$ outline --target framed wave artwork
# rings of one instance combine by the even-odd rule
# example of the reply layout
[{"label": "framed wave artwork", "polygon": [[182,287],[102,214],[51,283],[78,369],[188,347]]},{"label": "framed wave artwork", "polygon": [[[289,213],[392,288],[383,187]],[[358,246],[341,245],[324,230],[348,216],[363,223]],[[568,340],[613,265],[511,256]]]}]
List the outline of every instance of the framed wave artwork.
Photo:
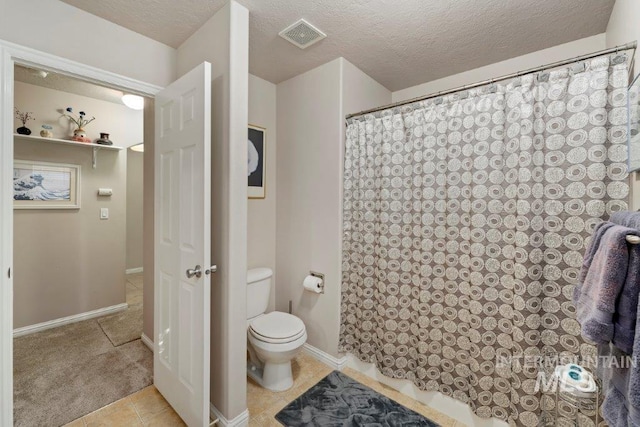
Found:
[{"label": "framed wave artwork", "polygon": [[15,160],[13,172],[14,200],[14,209],[80,209],[80,165],[64,164],[22,160]]}]

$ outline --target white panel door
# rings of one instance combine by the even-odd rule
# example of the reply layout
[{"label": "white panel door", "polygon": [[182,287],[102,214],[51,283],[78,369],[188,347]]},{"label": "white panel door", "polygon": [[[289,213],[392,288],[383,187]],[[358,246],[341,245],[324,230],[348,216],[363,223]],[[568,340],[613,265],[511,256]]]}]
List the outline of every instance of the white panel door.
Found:
[{"label": "white panel door", "polygon": [[211,178],[211,65],[205,62],[164,89],[155,98],[155,217],[154,356],[154,383],[163,396],[190,427],[209,426],[210,340],[210,208]]}]

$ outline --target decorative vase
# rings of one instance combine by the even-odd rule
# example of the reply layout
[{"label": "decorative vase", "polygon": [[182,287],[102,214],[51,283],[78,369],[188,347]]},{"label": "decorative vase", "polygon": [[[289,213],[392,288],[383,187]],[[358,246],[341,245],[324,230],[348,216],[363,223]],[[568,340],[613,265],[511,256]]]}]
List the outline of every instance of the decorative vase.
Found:
[{"label": "decorative vase", "polygon": [[106,145],[113,145],[113,143],[109,138],[109,133],[102,133],[101,131],[100,136],[100,137],[96,142],[97,144]]},{"label": "decorative vase", "polygon": [[32,133],[30,129],[24,126],[17,128],[17,133],[23,135],[29,135]]},{"label": "decorative vase", "polygon": [[43,124],[42,126],[42,130],[40,132],[40,136],[44,138],[53,138],[53,134],[52,130],[53,128],[52,126],[47,124]]},{"label": "decorative vase", "polygon": [[91,141],[92,140],[88,138],[86,133],[84,129],[80,128],[74,130],[74,134],[72,138],[73,141],[82,142],[86,142],[90,143]]}]

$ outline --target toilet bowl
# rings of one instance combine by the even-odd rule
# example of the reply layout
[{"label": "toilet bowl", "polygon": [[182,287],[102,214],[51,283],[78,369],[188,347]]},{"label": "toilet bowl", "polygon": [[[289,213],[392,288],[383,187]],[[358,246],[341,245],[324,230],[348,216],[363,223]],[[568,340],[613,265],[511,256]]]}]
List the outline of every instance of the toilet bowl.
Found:
[{"label": "toilet bowl", "polygon": [[307,338],[306,329],[302,320],[291,314],[276,311],[265,314],[270,294],[272,270],[265,268],[249,270],[247,280],[248,292],[247,315],[247,335],[250,358],[247,369],[248,375],[263,387],[275,391],[285,391],[293,385],[293,380],[291,368],[291,361],[301,349]]},{"label": "toilet bowl", "polygon": [[249,375],[261,385],[266,388],[275,391],[285,391],[293,385],[293,380],[291,368],[291,361],[301,349],[307,338],[305,327],[302,321],[295,316],[280,312],[273,312],[256,317],[250,324],[248,330],[248,339],[251,351],[255,353],[249,365]]}]

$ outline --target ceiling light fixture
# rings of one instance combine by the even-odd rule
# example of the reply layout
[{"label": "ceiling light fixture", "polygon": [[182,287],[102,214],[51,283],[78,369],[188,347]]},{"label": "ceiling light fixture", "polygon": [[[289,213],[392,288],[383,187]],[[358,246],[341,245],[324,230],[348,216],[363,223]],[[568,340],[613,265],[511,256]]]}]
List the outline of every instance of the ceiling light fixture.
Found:
[{"label": "ceiling light fixture", "polygon": [[142,110],[144,107],[144,98],[140,96],[130,94],[126,94],[121,97],[123,103],[128,107],[135,110]]},{"label": "ceiling light fixture", "polygon": [[133,151],[140,152],[144,152],[144,142],[137,144],[130,147],[131,150]]},{"label": "ceiling light fixture", "polygon": [[49,72],[48,72],[44,70],[27,68],[25,66],[24,70],[27,70],[29,74],[33,75],[32,76],[44,79],[45,78],[48,76]]}]

